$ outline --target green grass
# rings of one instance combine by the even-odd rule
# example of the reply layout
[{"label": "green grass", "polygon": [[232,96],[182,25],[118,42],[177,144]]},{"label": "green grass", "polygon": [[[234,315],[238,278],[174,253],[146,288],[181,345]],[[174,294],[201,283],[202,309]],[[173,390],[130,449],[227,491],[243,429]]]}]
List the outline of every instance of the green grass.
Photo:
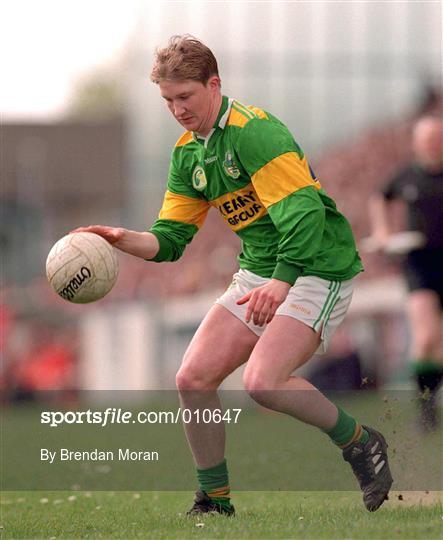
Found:
[{"label": "green grass", "polygon": [[[48,491],[54,490],[127,491],[189,491],[195,489],[195,470],[181,424],[114,425],[101,428],[94,425],[66,425],[54,428],[40,424],[40,410],[45,404],[30,406],[10,407],[2,413],[2,452],[3,460],[0,464],[3,489],[7,491],[31,490]],[[288,416],[253,407],[250,399],[243,407],[237,424],[227,424],[227,455],[231,486],[234,491],[349,491],[355,489],[356,481],[347,463],[343,461],[338,450],[320,430],[296,421]],[[415,408],[406,394],[398,393],[388,398],[381,394],[366,393],[357,397],[348,397],[339,401],[350,414],[382,432],[389,443],[390,463],[395,482],[392,489],[410,491],[442,491],[443,468],[442,463],[443,446],[442,430],[422,437],[415,428]],[[128,447],[134,450],[157,450],[161,458],[156,462],[126,462],[115,460],[108,462],[55,461],[52,465],[40,460],[40,448],[56,450],[62,447],[74,450],[115,450]],[[175,405],[168,400],[159,409],[174,410]],[[152,410],[152,404],[140,405],[139,410]],[[90,405],[79,403],[79,410],[87,409]]]},{"label": "green grass", "polygon": [[242,538],[371,539],[433,539],[442,537],[443,515],[442,503],[430,494],[422,494],[422,504],[415,498],[408,500],[408,493],[404,493],[402,502],[395,496],[375,513],[368,513],[362,505],[360,493],[354,492],[242,492],[235,494],[234,501],[237,508],[237,515],[234,519],[221,516],[206,516],[202,518],[186,518],[185,513],[190,504],[192,495],[185,492],[75,492],[7,492],[2,495],[1,514],[2,538],[46,538],[50,539],[91,538],[143,538],[162,539],[185,538]]},{"label": "green grass", "polygon": [[[415,407],[406,394],[383,395],[366,393],[340,401],[347,411],[383,432],[389,441],[390,462],[394,477],[394,494],[375,514],[365,510],[359,492],[353,491],[356,482],[348,465],[341,458],[338,449],[319,431],[283,415],[245,407],[238,424],[228,426],[227,455],[237,517],[207,516],[203,519],[188,519],[185,514],[192,503],[195,473],[181,425],[124,426],[102,429],[91,426],[68,426],[52,429],[40,425],[38,407],[10,407],[2,413],[2,443],[1,478],[4,491],[1,497],[0,538],[41,538],[52,539],[115,538],[184,539],[234,538],[369,539],[431,539],[443,537],[443,511],[441,499],[432,491],[442,490],[442,431],[422,437],[414,429]],[[95,464],[73,463],[57,466],[39,462],[40,447],[55,448],[61,444],[70,448],[111,448],[119,446],[159,449],[161,462],[148,464],[111,463],[106,475]]]}]

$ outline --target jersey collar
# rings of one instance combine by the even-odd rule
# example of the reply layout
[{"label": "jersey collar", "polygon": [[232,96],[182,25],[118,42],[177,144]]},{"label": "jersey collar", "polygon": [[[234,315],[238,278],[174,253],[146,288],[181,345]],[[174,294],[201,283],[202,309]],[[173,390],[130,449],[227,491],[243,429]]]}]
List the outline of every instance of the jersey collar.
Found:
[{"label": "jersey collar", "polygon": [[233,99],[226,96],[222,96],[222,101],[221,105],[220,110],[216,119],[213,127],[206,137],[198,136],[196,132],[192,132],[192,136],[194,141],[204,145],[205,148],[207,148],[209,141],[211,137],[217,129],[225,129],[226,125],[232,105]]}]

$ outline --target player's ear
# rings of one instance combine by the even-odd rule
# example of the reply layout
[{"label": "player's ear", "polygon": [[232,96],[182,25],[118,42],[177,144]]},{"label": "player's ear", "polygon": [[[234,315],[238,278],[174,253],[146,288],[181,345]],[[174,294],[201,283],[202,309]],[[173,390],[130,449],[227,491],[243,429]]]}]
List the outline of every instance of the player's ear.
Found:
[{"label": "player's ear", "polygon": [[207,87],[214,91],[221,88],[221,81],[219,77],[216,75],[214,75],[209,78],[207,83]]}]

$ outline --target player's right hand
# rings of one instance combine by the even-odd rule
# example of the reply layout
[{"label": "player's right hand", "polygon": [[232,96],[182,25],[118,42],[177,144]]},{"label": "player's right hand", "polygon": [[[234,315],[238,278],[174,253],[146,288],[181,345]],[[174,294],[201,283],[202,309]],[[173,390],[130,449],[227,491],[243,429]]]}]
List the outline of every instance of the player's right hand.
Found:
[{"label": "player's right hand", "polygon": [[264,285],[251,290],[236,302],[239,305],[248,304],[245,318],[246,323],[249,323],[252,319],[255,325],[262,326],[271,322],[277,309],[285,300],[291,287],[289,283],[274,278]]},{"label": "player's right hand", "polygon": [[102,237],[106,240],[111,244],[115,244],[122,239],[125,230],[122,228],[98,225],[93,225],[85,227],[80,227],[70,231],[70,233],[85,232],[89,232],[94,233]]}]

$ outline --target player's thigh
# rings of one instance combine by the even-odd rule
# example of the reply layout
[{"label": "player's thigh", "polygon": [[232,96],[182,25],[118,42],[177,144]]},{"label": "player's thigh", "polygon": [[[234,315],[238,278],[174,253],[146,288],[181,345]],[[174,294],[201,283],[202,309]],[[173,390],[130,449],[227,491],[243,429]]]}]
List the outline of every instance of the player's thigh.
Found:
[{"label": "player's thigh", "polygon": [[186,386],[186,380],[200,379],[209,382],[219,383],[242,364],[247,361],[258,339],[257,335],[252,332],[242,321],[221,305],[215,304],[209,311],[192,339],[184,356],[182,365],[179,371],[177,383]]},{"label": "player's thigh", "polygon": [[279,383],[287,381],[293,371],[301,366],[309,360],[318,348],[321,340],[321,329],[314,331],[311,327],[299,320],[285,315],[277,315],[267,327],[259,340],[252,353],[245,371],[244,378],[245,386],[267,388],[271,389],[277,387]]}]

